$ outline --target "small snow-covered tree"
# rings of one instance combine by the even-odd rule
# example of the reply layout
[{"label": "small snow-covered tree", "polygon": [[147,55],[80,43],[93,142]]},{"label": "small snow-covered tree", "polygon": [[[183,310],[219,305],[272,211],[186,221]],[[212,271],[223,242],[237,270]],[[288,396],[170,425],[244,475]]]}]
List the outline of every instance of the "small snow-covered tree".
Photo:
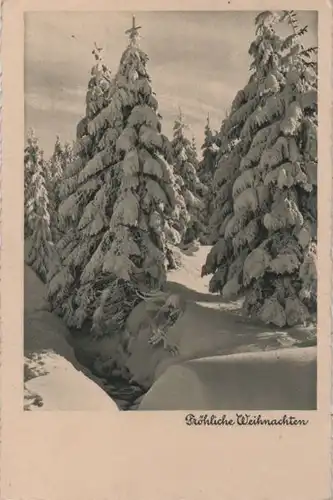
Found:
[{"label": "small snow-covered tree", "polygon": [[193,135],[191,140],[189,149],[188,150],[188,161],[194,166],[197,171],[199,164],[199,163],[197,147],[196,139],[194,135]]},{"label": "small snow-covered tree", "polygon": [[27,143],[24,150],[24,234],[25,238],[31,234],[30,231],[29,218],[31,213],[33,209],[32,201],[33,199],[30,192],[31,182],[32,176],[35,168],[35,164],[41,159],[41,152],[38,141],[33,130],[31,128],[28,133],[27,139]]},{"label": "small snow-covered tree", "polygon": [[205,211],[204,215],[206,222],[206,237],[209,232],[209,221],[213,211],[213,202],[214,198],[213,181],[216,169],[216,158],[218,149],[216,145],[216,139],[210,125],[209,113],[208,115],[205,128],[204,141],[201,148],[202,152],[202,159],[199,164],[197,169],[199,178],[202,183],[207,186],[208,190],[204,198]]},{"label": "small snow-covered tree", "polygon": [[59,136],[57,136],[53,152],[47,164],[46,183],[48,194],[49,202],[50,224],[53,242],[55,243],[60,238],[59,230],[58,211],[60,200],[59,190],[63,175],[64,162],[63,159],[64,152]]},{"label": "small snow-covered tree", "polygon": [[65,175],[66,169],[74,160],[75,159],[74,150],[73,152],[74,145],[67,141],[67,142],[64,143],[62,151],[62,157],[63,171],[63,175]]},{"label": "small snow-covered tree", "polygon": [[65,145],[62,145],[59,136],[57,136],[52,155],[49,161],[48,170],[50,181],[55,185],[59,185],[64,174],[65,158]]},{"label": "small snow-covered tree", "polygon": [[201,147],[202,153],[202,159],[199,164],[198,169],[198,176],[201,181],[208,186],[211,187],[216,168],[216,158],[217,152],[216,139],[210,125],[210,118],[208,114],[204,132],[204,141]]},{"label": "small snow-covered tree", "polygon": [[48,196],[45,184],[45,176],[46,164],[43,157],[43,152],[39,147],[37,138],[32,133],[28,138],[28,143],[25,149],[25,171],[28,178],[25,183],[25,224],[26,228],[25,253],[25,260],[32,268],[41,279],[45,282],[53,254],[53,246],[50,228],[50,220],[48,208]]},{"label": "small snow-covered tree", "polygon": [[172,146],[174,154],[174,171],[178,178],[178,182],[180,189],[185,201],[189,217],[187,224],[186,231],[183,237],[183,243],[187,244],[200,237],[205,231],[205,223],[203,213],[204,205],[203,198],[207,191],[207,187],[202,183],[198,177],[196,169],[190,160],[193,159],[193,152],[190,140],[186,136],[186,126],[183,115],[180,109],[179,115],[174,124]]},{"label": "small snow-covered tree", "polygon": [[[229,214],[223,223],[222,235],[208,256],[202,273],[214,273],[210,285],[211,291],[220,291],[227,300],[245,293],[245,308],[249,315],[256,315],[266,322],[281,326],[298,324],[307,320],[316,308],[316,234],[317,216],[316,212],[317,124],[317,91],[315,63],[310,60],[313,49],[305,49],[300,42],[306,28],[295,29],[295,14],[286,12],[275,15],[267,11],[256,18],[258,39],[251,45],[250,52],[254,57],[254,65],[258,68],[255,75],[250,81],[253,86],[253,93],[257,98],[257,104],[250,107],[248,117],[237,132],[238,142],[231,154],[238,148],[242,151],[228,192]],[[294,32],[284,39],[275,38],[272,21],[276,19],[282,20],[289,19]],[[275,49],[267,52],[268,40],[276,40]],[[244,97],[241,93],[238,100]]]},{"label": "small snow-covered tree", "polygon": [[69,225],[75,224],[73,217],[59,217],[59,208],[61,203],[67,196],[70,191],[69,188],[69,182],[72,183],[70,189],[75,190],[75,174],[73,177],[73,165],[79,160],[80,154],[74,154],[75,147],[75,140],[72,144],[66,141],[61,147],[61,155],[59,159],[61,163],[62,176],[59,180],[57,188],[58,201],[57,208],[58,230],[62,235],[67,231]]}]

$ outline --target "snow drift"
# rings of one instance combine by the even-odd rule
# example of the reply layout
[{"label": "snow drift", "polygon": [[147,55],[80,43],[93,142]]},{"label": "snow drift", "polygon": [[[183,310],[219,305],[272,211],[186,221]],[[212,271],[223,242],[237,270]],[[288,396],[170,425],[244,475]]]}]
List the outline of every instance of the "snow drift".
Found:
[{"label": "snow drift", "polygon": [[169,367],[146,394],[139,405],[138,411],[151,410],[266,410],[278,410],[282,411],[301,410],[316,410],[316,347],[308,347],[261,352],[212,357],[193,360]]},{"label": "snow drift", "polygon": [[72,348],[67,341],[69,333],[61,320],[48,311],[48,306],[44,297],[45,287],[29,267],[25,265],[24,291],[25,295],[24,314],[25,393],[25,409],[34,410],[95,410],[118,411],[116,404],[111,399],[92,379],[92,375],[77,362]]}]

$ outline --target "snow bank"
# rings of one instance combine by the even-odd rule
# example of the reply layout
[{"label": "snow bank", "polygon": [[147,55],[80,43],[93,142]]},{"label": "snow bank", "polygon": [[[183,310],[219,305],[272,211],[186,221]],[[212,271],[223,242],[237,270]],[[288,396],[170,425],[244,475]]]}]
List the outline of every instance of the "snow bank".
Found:
[{"label": "snow bank", "polygon": [[[25,293],[24,316],[24,343],[25,365],[25,406],[32,410],[109,410],[118,411],[118,407],[111,399],[92,379],[91,374],[77,362],[72,348],[67,341],[69,333],[61,320],[53,314],[47,311],[47,303],[45,299],[45,287],[29,267],[25,265],[25,277],[24,288]],[[35,400],[39,400],[39,405],[34,404]]]},{"label": "snow bank", "polygon": [[72,365],[69,361],[60,355],[53,353],[43,353],[40,357],[40,362],[45,373],[29,380],[25,385],[27,390],[32,394],[37,395],[41,398],[42,406],[33,407],[34,410],[76,410],[85,411],[89,410],[96,411],[100,410],[111,411],[109,410],[118,411],[118,407],[100,387]]},{"label": "snow bank", "polygon": [[296,410],[316,410],[316,375],[317,371],[316,358],[317,352],[315,347],[289,349],[203,358],[189,361],[169,367],[153,385],[143,398],[139,406],[138,411],[155,410],[252,410],[256,411],[265,410],[291,411]]}]

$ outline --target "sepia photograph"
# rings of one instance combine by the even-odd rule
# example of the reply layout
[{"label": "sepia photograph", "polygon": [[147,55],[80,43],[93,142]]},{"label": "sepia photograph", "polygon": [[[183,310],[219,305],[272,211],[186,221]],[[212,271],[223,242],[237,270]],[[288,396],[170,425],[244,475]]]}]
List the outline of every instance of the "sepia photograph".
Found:
[{"label": "sepia photograph", "polygon": [[140,11],[134,12],[26,11],[24,18],[24,193],[24,389],[24,410],[209,411],[275,411],[317,410],[317,246],[318,14],[317,10]]},{"label": "sepia photograph", "polygon": [[331,497],[332,303],[332,87],[332,7],[324,0],[280,0],[274,3],[268,0],[159,0],[129,0],[121,5],[111,0],[0,0],[1,311],[0,366],[1,493],[4,499],[45,500],[157,500],[327,500]]}]

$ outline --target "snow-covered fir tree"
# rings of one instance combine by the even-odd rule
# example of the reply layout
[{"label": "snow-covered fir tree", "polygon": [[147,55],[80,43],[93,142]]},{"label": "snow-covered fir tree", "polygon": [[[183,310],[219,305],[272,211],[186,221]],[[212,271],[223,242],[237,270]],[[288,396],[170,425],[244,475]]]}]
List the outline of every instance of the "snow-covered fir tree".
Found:
[{"label": "snow-covered fir tree", "polygon": [[39,161],[41,161],[42,156],[37,137],[36,137],[33,129],[30,129],[28,133],[27,139],[27,143],[24,150],[24,234],[25,238],[30,235],[30,231],[29,218],[31,213],[33,209],[33,205],[32,203],[33,199],[30,192],[31,183],[31,179],[35,168],[35,164]]},{"label": "snow-covered fir tree", "polygon": [[[317,158],[317,88],[316,63],[311,60],[314,48],[306,49],[301,45],[301,38],[307,29],[298,27],[294,12],[273,13],[264,11],[256,19],[257,37],[249,49],[253,59],[253,73],[247,86],[235,98],[230,115],[221,127],[222,159],[214,180],[220,189],[220,216],[219,239],[209,254],[202,274],[214,274],[209,286],[212,292],[220,291],[227,300],[245,294],[245,309],[249,315],[256,315],[264,321],[280,326],[304,323],[316,309],[316,263],[317,205],[316,182]],[[286,39],[281,39],[274,30],[274,22],[288,19],[293,31]]]},{"label": "snow-covered fir tree", "polygon": [[175,121],[173,129],[173,136],[172,145],[174,157],[174,172],[176,174],[181,193],[184,198],[189,217],[184,235],[182,241],[184,244],[188,244],[201,236],[206,230],[203,212],[204,208],[203,198],[207,192],[207,187],[202,183],[198,177],[196,169],[193,163],[193,151],[191,141],[187,138],[186,133],[187,127],[181,109],[179,115]]},{"label": "snow-covered fir tree", "polygon": [[[216,243],[219,239],[223,239],[226,225],[233,215],[233,207],[232,186],[238,175],[241,158],[248,151],[250,141],[258,128],[256,121],[256,111],[264,105],[268,97],[278,91],[280,87],[270,86],[270,71],[272,64],[276,69],[276,74],[280,75],[279,67],[282,58],[281,49],[282,40],[275,31],[274,27],[279,20],[279,16],[269,12],[263,12],[257,16],[255,23],[257,36],[250,46],[249,53],[253,60],[251,66],[251,74],[248,82],[243,89],[237,93],[230,108],[226,113],[216,140],[219,147],[216,159],[216,171],[214,176],[213,187],[214,198],[213,203],[214,210],[211,216],[209,226],[209,236],[211,243]],[[264,144],[264,137],[260,144]]]},{"label": "snow-covered fir tree", "polygon": [[66,143],[62,144],[59,137],[57,135],[52,155],[49,162],[49,166],[50,178],[54,185],[57,183],[59,185],[63,177],[65,168],[67,163],[71,161],[71,153],[72,149],[70,144]]},{"label": "snow-covered fir tree", "polygon": [[63,192],[67,193],[68,185],[68,181],[67,176],[71,177],[71,167],[77,157],[74,155],[72,143],[66,142],[62,145],[59,139],[59,145],[58,143],[58,138],[57,138],[53,154],[48,163],[47,187],[49,195],[51,228],[53,242],[56,244],[72,226],[73,219],[68,217],[65,219],[59,216],[59,209],[60,205],[63,200]]},{"label": "snow-covered fir tree", "polygon": [[57,136],[52,155],[47,164],[46,186],[47,188],[49,200],[50,226],[52,235],[52,239],[54,243],[58,240],[60,236],[58,216],[58,210],[60,202],[60,196],[59,194],[60,184],[63,177],[64,161],[64,150],[60,141],[60,137]]},{"label": "snow-covered fir tree", "polygon": [[190,147],[188,151],[188,161],[194,166],[197,171],[199,163],[198,155],[196,139],[194,135],[193,134],[191,141]]},{"label": "snow-covered fir tree", "polygon": [[216,139],[210,125],[210,118],[208,114],[204,132],[204,141],[201,147],[202,154],[202,158],[199,164],[198,169],[198,176],[201,181],[208,186],[211,187],[216,168],[216,153],[217,155]]},{"label": "snow-covered fir tree", "polygon": [[63,168],[63,172],[65,175],[66,169],[73,161],[75,157],[73,149],[74,144],[69,143],[71,142],[66,141],[64,144],[62,154]]},{"label": "snow-covered fir tree", "polygon": [[198,166],[198,177],[203,184],[207,186],[208,190],[204,198],[204,208],[205,212],[204,215],[206,221],[207,227],[205,236],[209,238],[209,222],[213,212],[214,191],[213,190],[213,181],[216,169],[216,161],[218,148],[217,148],[215,135],[211,128],[209,115],[208,113],[204,134],[204,141],[201,148],[202,152],[202,158]]},{"label": "snow-covered fir tree", "polygon": [[[181,198],[178,194],[172,168],[169,163],[172,159],[172,149],[168,140],[161,132],[161,117],[158,112],[158,103],[152,88],[151,79],[147,71],[148,55],[141,50],[138,41],[138,32],[140,28],[135,25],[135,20],[133,16],[133,27],[127,31],[129,38],[129,43],[121,58],[116,80],[120,100],[118,136],[116,142],[116,150],[120,157],[121,177],[117,198],[105,238],[111,242],[102,263],[102,271],[112,277],[109,284],[105,287],[93,319],[93,331],[98,334],[121,331],[128,315],[136,303],[142,299],[142,293],[164,288],[166,280],[166,265],[170,257],[168,242],[172,239],[180,241],[175,229],[175,211],[181,204]],[[113,118],[118,121],[118,115]]]},{"label": "snow-covered fir tree", "polygon": [[25,238],[25,260],[45,283],[49,268],[54,252],[50,227],[49,204],[45,178],[46,170],[46,163],[43,157],[43,151],[40,149],[37,138],[31,132],[28,137],[24,160],[25,166]]},{"label": "snow-covered fir tree", "polygon": [[[74,233],[68,234],[62,244],[63,250],[69,246],[62,268],[50,281],[49,290],[62,310],[68,325],[80,328],[85,320],[93,323],[93,333],[98,334],[108,334],[122,330],[127,315],[141,299],[141,292],[163,287],[166,277],[166,240],[176,231],[168,225],[167,218],[174,219],[173,210],[178,201],[172,169],[168,162],[172,152],[170,143],[162,133],[158,105],[147,69],[148,56],[138,47],[138,29],[135,25],[129,30],[130,42],[122,56],[117,74],[112,80],[102,100],[96,102],[101,84],[105,81],[105,73],[98,70],[99,79],[95,79],[89,94],[87,116],[79,125],[76,152],[79,156],[70,169],[74,173],[67,181],[68,196],[58,210],[63,218],[75,217]],[[62,190],[66,193],[66,182]]]},{"label": "snow-covered fir tree", "polygon": [[[59,191],[60,203],[58,211],[59,230],[63,234],[56,246],[61,263],[56,263],[49,276],[48,291],[49,300],[57,313],[64,317],[68,325],[80,326],[87,315],[93,312],[95,297],[88,286],[80,286],[81,278],[93,255],[99,245],[108,226],[110,215],[115,198],[116,187],[113,182],[115,168],[111,171],[114,161],[114,149],[108,140],[108,134],[111,135],[110,124],[107,119],[111,120],[108,106],[111,101],[112,80],[110,71],[103,62],[100,49],[96,45],[92,53],[96,61],[92,68],[86,96],[86,110],[84,118],[77,125],[76,134],[77,138],[73,148],[66,143],[63,153],[63,176]],[[86,304],[82,306],[83,312],[77,312],[80,300],[83,296]],[[83,291],[88,292],[84,296]]]},{"label": "snow-covered fir tree", "polygon": [[[52,177],[57,179],[58,180],[62,178],[63,172],[61,161],[63,154],[63,147],[60,140],[60,137],[57,135],[52,155],[51,156],[54,162],[52,166]],[[59,165],[55,164],[57,160],[61,164]]]},{"label": "snow-covered fir tree", "polygon": [[62,176],[59,180],[57,191],[59,198],[58,210],[60,203],[64,198],[64,193],[67,193],[68,189],[68,178],[72,177],[72,172],[71,168],[78,155],[74,154],[75,145],[75,141],[71,143],[67,141],[62,145],[61,143],[61,154],[59,155],[59,159],[61,163]]}]

